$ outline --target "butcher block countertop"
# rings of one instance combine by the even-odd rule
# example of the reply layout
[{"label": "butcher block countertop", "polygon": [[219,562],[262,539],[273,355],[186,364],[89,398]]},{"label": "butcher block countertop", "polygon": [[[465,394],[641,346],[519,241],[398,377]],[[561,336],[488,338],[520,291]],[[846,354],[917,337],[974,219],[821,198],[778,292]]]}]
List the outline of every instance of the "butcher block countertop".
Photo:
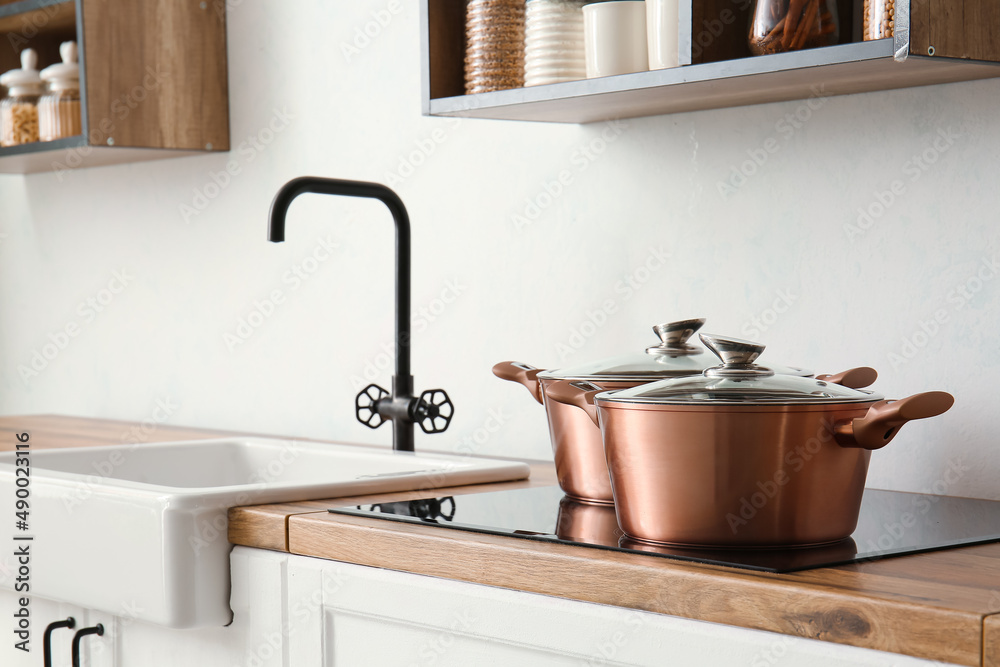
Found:
[{"label": "butcher block countertop", "polygon": [[[413,492],[234,508],[230,510],[229,535],[231,543],[585,601],[613,605],[881,650],[962,665],[1000,667],[1000,543],[989,544],[786,574],[772,574],[631,554],[327,513],[333,507],[555,484],[553,464],[537,462],[528,481]],[[199,439],[238,434],[202,429],[50,415],[0,417],[0,450],[14,449],[16,433],[29,432],[33,449]]]}]

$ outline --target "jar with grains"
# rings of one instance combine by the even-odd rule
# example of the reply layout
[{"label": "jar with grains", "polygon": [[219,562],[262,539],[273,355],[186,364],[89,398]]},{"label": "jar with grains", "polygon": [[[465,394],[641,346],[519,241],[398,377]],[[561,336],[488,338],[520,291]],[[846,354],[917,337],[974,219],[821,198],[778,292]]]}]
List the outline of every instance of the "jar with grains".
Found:
[{"label": "jar with grains", "polygon": [[9,71],[0,76],[0,85],[8,88],[8,95],[0,103],[0,146],[13,146],[39,141],[38,112],[37,104],[44,86],[37,70],[37,53],[31,48],[21,51],[21,60],[22,68]]},{"label": "jar with grains", "polygon": [[522,87],[524,82],[525,16],[525,0],[469,0],[466,10],[466,29],[465,92],[471,94]]},{"label": "jar with grains", "polygon": [[864,0],[863,7],[863,39],[867,41],[893,37],[894,33],[895,11],[895,0]]},{"label": "jar with grains", "polygon": [[748,42],[750,50],[754,55],[764,55],[837,44],[839,36],[838,14],[836,0],[756,0],[753,12]]},{"label": "jar with grains", "polygon": [[72,41],[61,43],[60,50],[62,63],[49,66],[41,72],[41,78],[48,84],[48,90],[41,98],[38,105],[39,123],[39,136],[41,141],[48,141],[82,134],[80,89],[79,78],[78,52],[76,43]]}]

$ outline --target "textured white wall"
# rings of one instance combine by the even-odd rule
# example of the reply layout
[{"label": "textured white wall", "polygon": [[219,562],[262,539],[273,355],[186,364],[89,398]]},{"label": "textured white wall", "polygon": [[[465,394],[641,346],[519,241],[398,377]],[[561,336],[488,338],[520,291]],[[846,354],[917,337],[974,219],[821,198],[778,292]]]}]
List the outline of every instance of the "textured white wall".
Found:
[{"label": "textured white wall", "polygon": [[[266,243],[266,215],[272,194],[286,180],[302,173],[377,181],[393,179],[411,214],[414,239],[414,307],[424,308],[414,341],[416,388],[445,387],[458,406],[448,434],[418,437],[418,448],[457,449],[468,443],[481,454],[550,457],[544,414],[523,389],[493,378],[491,364],[509,358],[552,368],[646,347],[652,323],[689,316],[708,317],[707,330],[749,336],[769,344],[765,358],[831,372],[863,363],[880,369],[879,389],[892,396],[939,388],[956,394],[956,407],[944,417],[910,426],[872,462],[871,486],[1000,498],[996,383],[1000,294],[995,157],[1000,140],[1000,82],[992,81],[631,120],[616,126],[577,126],[424,118],[419,114],[418,4],[411,0],[355,54],[344,51],[389,0],[327,3],[301,0],[292,11],[280,3],[232,2],[228,21],[233,153],[51,175],[0,178],[0,414],[60,413],[139,420],[167,416],[171,423],[389,444],[389,428],[371,432],[353,421],[354,382],[370,364],[386,387],[392,370],[383,351],[392,333],[392,223],[378,203],[315,197],[295,202],[285,245]],[[284,299],[244,343],[228,346],[225,337],[276,289]],[[58,331],[75,324],[79,330],[36,377],[19,373]],[[864,228],[848,229],[896,181],[899,195]],[[755,154],[762,165],[724,197],[721,186]],[[616,311],[598,328],[583,325],[609,299]],[[212,183],[229,161],[241,171],[222,189]],[[533,201],[546,205],[528,226],[514,224]],[[563,192],[549,202],[542,193],[565,170]],[[648,273],[641,266],[663,252],[671,256]],[[127,286],[113,281],[115,271],[126,271]],[[768,313],[781,294],[783,314]],[[86,299],[104,300],[100,313]],[[315,252],[327,261],[302,262]],[[316,271],[296,279],[294,269]]]}]

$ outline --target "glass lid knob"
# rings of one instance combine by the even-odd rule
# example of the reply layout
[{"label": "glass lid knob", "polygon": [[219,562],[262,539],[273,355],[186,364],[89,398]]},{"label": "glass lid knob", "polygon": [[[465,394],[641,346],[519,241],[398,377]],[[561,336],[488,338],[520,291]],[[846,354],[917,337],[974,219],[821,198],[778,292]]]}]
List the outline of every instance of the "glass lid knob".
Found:
[{"label": "glass lid knob", "polygon": [[702,333],[698,335],[703,343],[723,362],[723,366],[706,370],[704,374],[722,376],[737,375],[747,375],[766,376],[773,375],[773,371],[762,367],[755,366],[754,362],[765,349],[764,345],[741,339]]},{"label": "glass lid knob", "polygon": [[660,324],[653,326],[653,330],[661,340],[661,344],[648,347],[647,352],[651,354],[696,354],[701,352],[699,348],[687,344],[687,340],[704,325],[705,319],[697,318]]}]

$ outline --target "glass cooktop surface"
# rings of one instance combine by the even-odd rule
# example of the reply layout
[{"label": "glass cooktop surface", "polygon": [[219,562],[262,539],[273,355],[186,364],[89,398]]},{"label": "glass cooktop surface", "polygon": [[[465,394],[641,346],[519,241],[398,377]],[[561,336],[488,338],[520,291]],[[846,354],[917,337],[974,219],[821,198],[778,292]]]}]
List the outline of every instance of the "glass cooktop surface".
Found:
[{"label": "glass cooktop surface", "polygon": [[620,531],[613,507],[583,504],[565,496],[560,487],[550,486],[337,508],[330,512],[566,544],[780,573],[865,561],[1000,540],[1000,502],[869,489],[865,490],[858,527],[851,537],[833,544],[796,548],[720,549],[659,546],[632,541]]}]

